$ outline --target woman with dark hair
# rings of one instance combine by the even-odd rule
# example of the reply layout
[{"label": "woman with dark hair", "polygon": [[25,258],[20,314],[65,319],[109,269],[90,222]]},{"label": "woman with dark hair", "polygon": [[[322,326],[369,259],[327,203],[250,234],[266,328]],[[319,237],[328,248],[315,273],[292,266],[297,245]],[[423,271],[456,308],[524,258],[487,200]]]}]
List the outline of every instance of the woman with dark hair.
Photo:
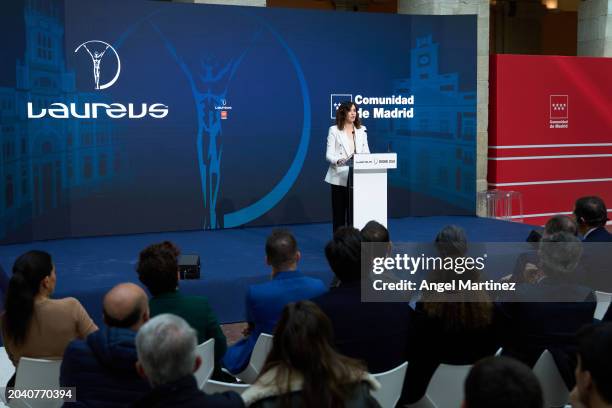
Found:
[{"label": "woman with dark hair", "polygon": [[332,346],[332,326],[326,315],[313,303],[308,300],[288,304],[284,309],[274,333],[273,345],[260,376],[252,386],[241,395],[247,406],[262,408],[291,407],[317,408],[322,407],[380,407],[370,394],[370,390],[380,389],[380,384],[370,375],[359,361],[340,355]]},{"label": "woman with dark hair", "polygon": [[[21,255],[13,264],[13,274],[9,282],[2,319],[2,336],[7,353],[13,364],[17,366],[21,357],[52,359],[61,359],[68,343],[77,337],[83,339],[98,328],[76,298],[50,299],[56,285],[55,267],[49,254],[45,252],[33,250]],[[13,377],[8,384],[15,382]]]},{"label": "woman with dark hair", "polygon": [[[463,365],[472,364],[484,357],[495,354],[500,345],[496,328],[499,313],[492,302],[488,293],[483,290],[460,290],[441,292],[431,290],[422,293],[421,299],[416,305],[416,311],[413,317],[413,329],[414,335],[409,346],[408,355],[409,364],[406,375],[401,403],[410,404],[417,402],[424,396],[430,380],[439,364]],[[462,258],[467,255],[468,245],[467,237],[463,228],[453,225],[445,226],[437,235],[434,244],[438,254],[443,260],[450,258]],[[464,281],[481,282],[480,272],[475,268],[459,271],[445,268],[431,271],[426,280],[430,283],[443,283]]]},{"label": "woman with dark hair", "polygon": [[370,153],[367,138],[366,127],[361,124],[355,102],[343,102],[339,107],[336,113],[336,124],[330,127],[327,138],[326,159],[330,164],[325,179],[327,183],[331,184],[332,198],[333,231],[335,232],[339,227],[352,225],[352,214],[348,188],[349,176],[349,168],[346,164],[354,154]]}]

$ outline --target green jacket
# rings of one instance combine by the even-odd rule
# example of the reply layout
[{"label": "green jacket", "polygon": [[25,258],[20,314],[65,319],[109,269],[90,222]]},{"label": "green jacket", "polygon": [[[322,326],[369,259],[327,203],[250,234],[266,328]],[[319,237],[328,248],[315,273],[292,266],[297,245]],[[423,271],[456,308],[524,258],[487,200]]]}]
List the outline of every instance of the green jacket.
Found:
[{"label": "green jacket", "polygon": [[201,296],[188,296],[182,295],[178,290],[152,297],[149,302],[151,317],[165,313],[170,313],[181,317],[186,320],[191,327],[197,331],[199,344],[211,338],[215,338],[215,367],[220,367],[220,361],[223,357],[227,348],[226,338],[222,331],[215,314],[205,297]]}]

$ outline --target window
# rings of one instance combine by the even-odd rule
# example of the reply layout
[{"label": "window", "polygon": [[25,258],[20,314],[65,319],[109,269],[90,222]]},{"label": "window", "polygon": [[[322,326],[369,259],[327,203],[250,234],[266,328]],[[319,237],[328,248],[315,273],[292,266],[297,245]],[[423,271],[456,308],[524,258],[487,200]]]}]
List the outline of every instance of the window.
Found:
[{"label": "window", "polygon": [[68,180],[72,180],[73,176],[73,163],[72,156],[70,155],[68,155],[67,160],[67,176]]},{"label": "window", "polygon": [[51,38],[47,35],[39,32],[37,36],[37,55],[39,59],[52,60],[52,43]]},{"label": "window", "polygon": [[92,177],[93,173],[93,161],[91,156],[85,156],[84,160],[83,175],[85,179],[89,179]]},{"label": "window", "polygon": [[52,146],[50,142],[44,142],[42,146],[42,153],[47,154],[52,152]]},{"label": "window", "polygon": [[98,173],[101,177],[106,175],[107,171],[107,155],[105,154],[100,154],[98,160]]},{"label": "window", "polygon": [[26,196],[28,193],[28,175],[27,168],[24,164],[24,166],[22,166],[22,187],[21,185],[22,196]]},{"label": "window", "polygon": [[13,205],[14,201],[14,196],[13,179],[12,175],[7,175],[6,177],[5,198],[5,207],[10,209]]}]

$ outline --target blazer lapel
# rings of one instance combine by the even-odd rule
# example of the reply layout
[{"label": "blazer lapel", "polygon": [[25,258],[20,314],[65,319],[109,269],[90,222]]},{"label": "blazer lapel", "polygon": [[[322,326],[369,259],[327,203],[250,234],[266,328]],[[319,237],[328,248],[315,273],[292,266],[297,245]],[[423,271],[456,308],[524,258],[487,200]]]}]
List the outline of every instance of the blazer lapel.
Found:
[{"label": "blazer lapel", "polygon": [[356,153],[361,154],[365,153],[364,152],[362,148],[363,145],[364,133],[362,129],[356,129],[355,138],[355,149]]}]

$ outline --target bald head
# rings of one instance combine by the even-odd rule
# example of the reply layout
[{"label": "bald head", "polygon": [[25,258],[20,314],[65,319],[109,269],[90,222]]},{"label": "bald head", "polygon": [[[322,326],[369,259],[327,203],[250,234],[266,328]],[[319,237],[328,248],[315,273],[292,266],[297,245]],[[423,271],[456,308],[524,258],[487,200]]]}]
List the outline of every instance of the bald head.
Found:
[{"label": "bald head", "polygon": [[136,331],[148,320],[149,316],[148,297],[142,288],[132,283],[122,283],[112,288],[104,297],[103,306],[104,320],[108,327],[112,327],[129,328]]}]

